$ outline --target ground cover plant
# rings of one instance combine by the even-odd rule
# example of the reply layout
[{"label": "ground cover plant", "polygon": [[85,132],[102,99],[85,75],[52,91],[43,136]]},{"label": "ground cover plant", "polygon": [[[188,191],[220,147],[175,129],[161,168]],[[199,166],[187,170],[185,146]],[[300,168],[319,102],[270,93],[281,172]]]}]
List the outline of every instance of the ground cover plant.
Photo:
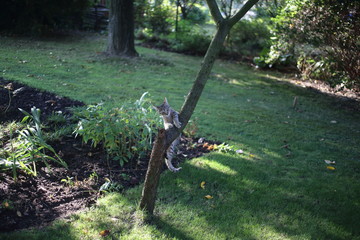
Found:
[{"label": "ground cover plant", "polygon": [[[36,229],[2,234],[1,239],[39,239],[43,238],[72,239],[295,239],[359,239],[360,233],[358,229],[360,189],[356,183],[359,176],[359,141],[360,137],[359,114],[347,98],[341,99],[290,84],[283,76],[273,73],[254,71],[248,67],[225,61],[218,61],[192,120],[197,122],[197,136],[224,142],[236,150],[223,153],[217,152],[183,163],[180,174],[165,172],[161,178],[155,219],[149,223],[143,221],[143,214],[137,209],[142,187],[137,187],[123,192],[110,194],[100,200],[89,210],[60,221],[40,231]],[[102,37],[86,36],[60,40],[32,41],[25,39],[1,38],[1,52],[0,56],[2,77],[11,80],[15,80],[90,104],[96,104],[102,100],[107,106],[118,107],[127,101],[133,102],[148,90],[154,102],[160,103],[165,95],[178,110],[183,97],[189,88],[200,64],[199,58],[137,47],[142,58],[136,59],[121,59],[104,57],[101,53],[104,49],[105,41]]]}]

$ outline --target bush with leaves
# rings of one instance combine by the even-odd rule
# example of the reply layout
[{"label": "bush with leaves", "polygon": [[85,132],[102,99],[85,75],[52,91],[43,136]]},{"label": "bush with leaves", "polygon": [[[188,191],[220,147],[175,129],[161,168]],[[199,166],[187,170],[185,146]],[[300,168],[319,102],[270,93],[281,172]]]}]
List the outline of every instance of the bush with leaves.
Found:
[{"label": "bush with leaves", "polygon": [[196,6],[193,6],[190,10],[187,15],[186,20],[188,20],[194,23],[199,24],[204,24],[208,19],[208,15],[209,13],[204,11],[200,8]]},{"label": "bush with leaves", "polygon": [[211,36],[203,29],[198,25],[195,24],[190,21],[186,20],[179,21],[179,28],[178,33],[174,33],[170,43],[172,43],[170,47],[175,51],[182,52],[190,53],[192,54],[201,55],[205,54],[210,44],[211,40]]},{"label": "bush with leaves", "polygon": [[360,44],[359,40],[360,36],[360,1],[340,1],[320,0],[304,1],[301,8],[297,13],[294,19],[292,19],[292,27],[297,37],[297,41],[301,43],[307,43],[322,49],[326,58],[333,61],[336,68],[334,73],[338,72],[337,74],[339,78],[338,83],[350,86],[356,86],[360,87]]},{"label": "bush with leaves", "polygon": [[168,6],[164,6],[160,5],[158,6],[154,6],[149,8],[146,13],[145,20],[146,24],[145,25],[148,30],[150,30],[151,34],[159,35],[162,34],[169,34],[172,30],[172,23],[173,9]]},{"label": "bush with leaves", "polygon": [[[265,52],[254,60],[257,65],[262,66],[276,67],[284,65],[290,65],[299,66],[303,76],[321,78],[318,80],[324,80],[329,82],[334,85],[339,84],[346,86],[359,87],[360,81],[360,45],[358,40],[360,36],[360,1],[354,1],[307,0],[304,1],[295,0],[289,0],[285,5],[272,20],[272,45],[269,51]],[[307,51],[309,44],[314,51]],[[313,52],[318,52],[315,56]],[[308,74],[309,70],[312,74]]]},{"label": "bush with leaves", "polygon": [[296,37],[292,28],[291,21],[295,16],[297,12],[301,9],[302,3],[298,0],[290,0],[285,4],[281,4],[274,9],[273,9],[271,14],[272,18],[269,22],[269,26],[271,34],[270,41],[270,48],[265,49],[261,52],[259,56],[254,58],[254,62],[258,67],[281,68],[291,66],[296,66],[295,45],[296,40],[295,39]]},{"label": "bush with leaves", "polygon": [[254,56],[259,54],[262,50],[270,47],[270,43],[269,40],[271,35],[268,27],[264,20],[260,19],[254,19],[252,20],[244,20],[239,22],[232,28],[231,32],[228,37],[226,44],[225,52],[239,55]]},{"label": "bush with leaves", "polygon": [[75,131],[76,135],[81,136],[84,142],[91,142],[92,146],[96,147],[97,145],[101,144],[108,154],[111,159],[118,161],[121,166],[126,162],[144,157],[148,154],[151,148],[153,135],[156,129],[161,123],[161,119],[152,106],[145,98],[147,91],[142,97],[133,104],[125,104],[118,108],[107,109],[102,103],[88,106],[85,110],[73,112],[80,120]]}]

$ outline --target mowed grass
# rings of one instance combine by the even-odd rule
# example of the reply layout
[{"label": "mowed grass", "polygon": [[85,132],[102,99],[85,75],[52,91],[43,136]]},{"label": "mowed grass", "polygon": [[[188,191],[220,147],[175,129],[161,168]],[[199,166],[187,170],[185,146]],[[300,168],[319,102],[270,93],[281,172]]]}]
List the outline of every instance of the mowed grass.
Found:
[{"label": "mowed grass", "polygon": [[[237,155],[214,153],[183,163],[181,172],[177,174],[166,172],[162,175],[155,212],[156,217],[150,222],[145,222],[143,214],[138,208],[142,185],[121,194],[111,194],[99,200],[97,204],[86,211],[57,222],[47,228],[0,234],[0,239],[360,239],[360,114],[343,107],[341,103],[332,97],[289,84],[286,79],[279,74],[254,70],[248,67],[225,61],[217,61],[192,119],[198,126],[197,136],[228,143],[245,152]],[[0,72],[4,78],[18,81],[82,101],[89,104],[103,101],[110,106],[119,106],[125,101],[133,101],[139,98],[143,92],[148,91],[154,104],[159,104],[165,96],[175,109],[179,109],[192,84],[201,63],[201,58],[136,47],[142,57],[138,59],[121,59],[102,55],[106,41],[103,36],[87,36],[56,40],[33,40],[9,38],[0,38]],[[329,170],[324,160],[336,161],[335,170]],[[108,229],[111,234],[103,238],[99,233]],[[297,95],[298,105],[293,109],[293,100]],[[199,186],[202,181],[206,182],[204,190]]]}]

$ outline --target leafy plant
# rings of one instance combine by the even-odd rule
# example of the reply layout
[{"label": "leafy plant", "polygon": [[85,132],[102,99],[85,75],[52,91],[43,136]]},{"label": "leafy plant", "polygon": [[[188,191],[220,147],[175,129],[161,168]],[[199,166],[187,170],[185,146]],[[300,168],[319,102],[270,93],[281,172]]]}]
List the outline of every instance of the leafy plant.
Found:
[{"label": "leafy plant", "polygon": [[143,157],[148,153],[151,148],[153,135],[154,131],[161,123],[159,115],[154,110],[149,102],[145,100],[146,92],[133,104],[124,104],[121,108],[106,109],[102,103],[95,105],[90,105],[84,110],[75,113],[80,119],[75,130],[75,134],[81,136],[84,142],[90,142],[95,147],[100,144],[104,147],[111,158],[118,161],[121,166],[131,159],[138,159]]},{"label": "leafy plant", "polygon": [[108,193],[113,192],[120,192],[124,188],[121,184],[117,182],[113,182],[109,179],[106,179],[106,182],[100,187],[99,191],[102,192]]},{"label": "leafy plant", "polygon": [[225,143],[223,143],[219,145],[214,145],[214,151],[217,151],[223,153],[228,153],[235,154],[236,152],[236,151],[235,147]]},{"label": "leafy plant", "polygon": [[65,179],[61,179],[61,183],[62,182],[66,185],[70,187],[72,187],[76,184],[75,183],[73,179],[73,177],[66,176],[68,177]]},{"label": "leafy plant", "polygon": [[6,108],[4,111],[5,114],[8,110],[11,104],[12,98],[11,91],[13,90],[13,86],[12,83],[10,83],[4,86],[0,85],[0,87],[6,89],[8,92],[8,98],[9,98],[7,107]]},{"label": "leafy plant", "polygon": [[60,139],[65,136],[70,136],[73,134],[74,128],[77,123],[77,120],[72,116],[66,115],[61,112],[54,112],[49,116],[47,117],[46,122],[47,129],[52,129],[49,131],[45,131],[44,134],[44,138],[48,141],[52,142]]},{"label": "leafy plant", "polygon": [[[50,168],[48,161],[55,162],[67,168],[67,164],[61,159],[53,148],[44,141],[40,118],[40,110],[35,107],[31,108],[31,114],[21,109],[19,110],[26,115],[23,119],[22,123],[29,121],[29,122],[22,130],[16,130],[17,136],[18,137],[14,138],[14,133],[12,128],[10,128],[10,140],[9,142],[0,153],[0,169],[5,170],[12,169],[14,179],[17,180],[17,175],[16,171],[20,169],[29,174],[37,176],[37,171],[36,166],[37,162],[43,162],[49,170]],[[54,157],[47,154],[51,153]]]}]

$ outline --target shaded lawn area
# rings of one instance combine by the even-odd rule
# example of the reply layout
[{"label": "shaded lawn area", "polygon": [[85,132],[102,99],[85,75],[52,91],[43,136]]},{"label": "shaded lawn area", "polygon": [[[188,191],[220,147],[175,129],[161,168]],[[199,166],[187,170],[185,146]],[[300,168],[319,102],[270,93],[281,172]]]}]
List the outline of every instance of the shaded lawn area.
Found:
[{"label": "shaded lawn area", "polygon": [[[127,239],[360,239],[360,187],[358,183],[360,172],[360,114],[338,99],[289,84],[285,78],[279,74],[255,71],[245,66],[218,60],[192,119],[198,127],[197,135],[219,141],[225,141],[244,151],[241,155],[214,153],[184,163],[182,171],[177,174],[167,172],[162,175],[156,211],[156,217],[152,223],[144,223],[142,213],[137,208],[142,186],[127,191],[122,194],[111,194],[101,199],[97,204],[86,212],[55,223],[46,229],[0,234],[1,239],[44,239],[101,239],[100,232],[109,229],[110,235],[104,238]],[[125,101],[138,99],[144,91],[149,91],[153,103],[160,103],[165,95],[174,109],[179,109],[200,65],[200,58],[142,48],[137,48],[141,55],[141,59],[122,59],[106,57],[100,53],[105,47],[105,38],[100,36],[87,36],[54,41],[31,41],[24,39],[0,38],[0,70],[3,78],[18,81],[90,104],[103,101],[110,106],[119,106]],[[335,170],[329,170],[324,160],[336,161]],[[293,98],[298,96],[298,105],[293,109]],[[206,182],[205,189],[199,188],[202,181]],[[205,195],[210,195],[212,199],[205,199]]]}]

